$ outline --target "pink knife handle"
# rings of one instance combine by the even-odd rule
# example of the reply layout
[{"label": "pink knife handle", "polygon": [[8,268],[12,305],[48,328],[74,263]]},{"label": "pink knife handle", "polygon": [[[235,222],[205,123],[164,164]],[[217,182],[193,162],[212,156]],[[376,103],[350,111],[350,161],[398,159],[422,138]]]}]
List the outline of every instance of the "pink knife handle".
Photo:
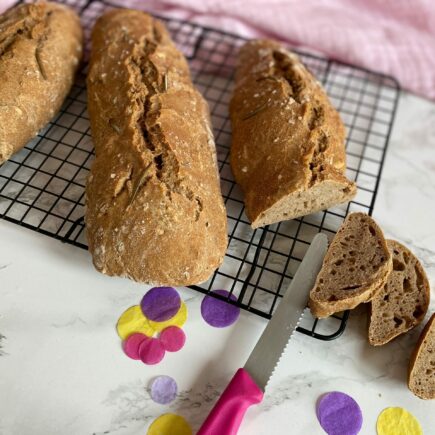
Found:
[{"label": "pink knife handle", "polygon": [[245,414],[247,410],[251,405],[261,403],[264,393],[256,384],[246,370],[240,368],[236,373],[196,435],[236,435]]}]

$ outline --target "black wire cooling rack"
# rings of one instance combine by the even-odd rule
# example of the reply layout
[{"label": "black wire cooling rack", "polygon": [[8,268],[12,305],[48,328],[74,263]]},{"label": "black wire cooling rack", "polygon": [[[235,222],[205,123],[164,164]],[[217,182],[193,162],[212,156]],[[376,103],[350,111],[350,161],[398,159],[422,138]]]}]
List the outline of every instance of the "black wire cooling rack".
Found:
[{"label": "black wire cooling rack", "polygon": [[[204,293],[220,288],[227,289],[237,297],[236,305],[260,316],[270,318],[277,304],[290,282],[314,235],[324,231],[331,239],[349,211],[361,211],[372,214],[386,150],[399,96],[399,86],[393,78],[339,62],[297,51],[304,62],[324,86],[347,126],[347,176],[358,183],[358,195],[350,204],[252,231],[244,212],[241,192],[235,184],[229,167],[230,125],[228,114],[228,106],[233,84],[233,72],[238,49],[246,41],[238,36],[182,21],[163,18],[174,40],[189,60],[194,82],[209,102],[218,152],[222,189],[227,209],[229,228],[229,247],[223,264],[210,280],[203,284],[192,288]],[[0,217],[6,220],[81,248],[87,249],[84,231],[84,192],[86,179],[93,157],[93,150],[86,107],[85,78],[88,64],[85,60],[74,86],[61,111],[25,148],[0,167]],[[348,316],[348,311],[319,322],[307,312],[298,331],[319,339],[328,340],[338,337],[344,330]],[[94,21],[107,8],[115,5],[105,1],[63,0],[80,14],[87,41]]]}]

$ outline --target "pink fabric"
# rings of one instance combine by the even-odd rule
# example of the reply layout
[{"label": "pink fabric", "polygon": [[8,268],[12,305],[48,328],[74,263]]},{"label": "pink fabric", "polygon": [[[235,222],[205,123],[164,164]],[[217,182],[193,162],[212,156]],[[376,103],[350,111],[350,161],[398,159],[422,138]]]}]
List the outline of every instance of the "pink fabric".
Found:
[{"label": "pink fabric", "polygon": [[206,25],[250,37],[273,37],[323,53],[327,56],[394,76],[404,88],[428,98],[435,99],[435,0],[161,0],[137,1],[135,2],[150,11],[157,13],[190,20]]},{"label": "pink fabric", "polygon": [[[320,52],[330,57],[391,75],[397,78],[403,87],[428,98],[435,99],[435,0],[146,0],[118,1],[119,5],[139,8],[167,16],[190,20],[198,23],[250,37],[271,37],[282,40]],[[10,0],[0,0],[3,9],[10,4]]]}]

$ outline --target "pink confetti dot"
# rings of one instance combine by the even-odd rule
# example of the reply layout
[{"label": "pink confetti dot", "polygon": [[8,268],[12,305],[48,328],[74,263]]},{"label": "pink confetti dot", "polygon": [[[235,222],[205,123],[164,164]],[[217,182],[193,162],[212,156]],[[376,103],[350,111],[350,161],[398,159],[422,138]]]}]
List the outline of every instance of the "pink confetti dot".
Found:
[{"label": "pink confetti dot", "polygon": [[127,337],[123,344],[123,349],[125,354],[130,358],[136,360],[140,360],[139,351],[139,347],[144,341],[150,339],[146,335],[139,333],[133,333]]},{"label": "pink confetti dot", "polygon": [[176,326],[171,326],[166,328],[161,332],[160,336],[160,340],[165,350],[171,352],[176,352],[180,350],[184,345],[186,340],[186,336],[183,330]]},{"label": "pink confetti dot", "polygon": [[165,354],[165,350],[162,344],[159,339],[154,338],[150,338],[142,342],[139,347],[139,354],[140,358],[145,364],[149,365],[153,365],[159,363],[163,358]]}]

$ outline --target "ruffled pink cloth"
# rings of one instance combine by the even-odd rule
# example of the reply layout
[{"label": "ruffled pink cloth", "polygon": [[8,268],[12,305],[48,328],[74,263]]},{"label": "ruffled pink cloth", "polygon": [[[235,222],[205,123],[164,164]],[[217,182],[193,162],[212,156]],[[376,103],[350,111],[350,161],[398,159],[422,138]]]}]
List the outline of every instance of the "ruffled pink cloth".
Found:
[{"label": "ruffled pink cloth", "polygon": [[[141,8],[159,14],[189,20],[209,26],[250,37],[270,37],[282,40],[320,52],[327,56],[394,76],[404,88],[428,98],[435,99],[435,0],[146,0],[117,1],[118,5]],[[4,0],[0,2],[3,8],[12,2]]]}]

